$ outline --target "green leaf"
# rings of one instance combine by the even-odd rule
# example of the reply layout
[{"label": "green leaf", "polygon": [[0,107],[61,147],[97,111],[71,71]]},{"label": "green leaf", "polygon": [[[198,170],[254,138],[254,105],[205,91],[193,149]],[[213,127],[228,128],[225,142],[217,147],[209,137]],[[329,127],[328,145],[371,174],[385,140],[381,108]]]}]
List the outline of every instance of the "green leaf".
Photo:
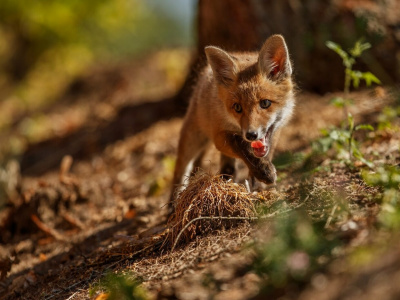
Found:
[{"label": "green leaf", "polygon": [[149,299],[146,291],[141,285],[141,281],[131,273],[122,273],[116,274],[109,272],[102,278],[98,284],[91,289],[90,294],[93,295],[100,290],[105,290],[108,294],[107,299],[112,300],[120,299],[133,300],[145,300]]},{"label": "green leaf", "polygon": [[357,41],[353,47],[353,48],[350,49],[349,52],[353,57],[357,57],[361,56],[362,53],[366,50],[370,48],[371,48],[371,44],[367,42],[366,43],[362,43],[362,39],[361,39]]},{"label": "green leaf", "polygon": [[357,125],[355,128],[355,131],[360,130],[367,130],[374,131],[374,129],[372,125],[368,124],[359,124],[361,125]]},{"label": "green leaf", "polygon": [[362,77],[365,81],[367,86],[370,86],[372,83],[381,84],[381,82],[375,75],[370,72],[364,72],[363,74],[362,72]]},{"label": "green leaf", "polygon": [[361,78],[362,79],[365,80],[367,86],[369,86],[373,83],[372,82],[379,84],[381,83],[379,79],[373,74],[370,72],[362,72],[355,70],[349,70],[348,72],[350,75],[353,82],[353,86],[358,89]]},{"label": "green leaf", "polygon": [[348,113],[348,118],[349,128],[350,132],[353,131],[354,127],[354,118],[351,113]]},{"label": "green leaf", "polygon": [[332,104],[336,107],[341,108],[345,106],[345,99],[341,97],[336,97],[331,99],[331,104]]},{"label": "green leaf", "polygon": [[333,140],[339,140],[340,136],[340,134],[338,130],[332,130],[330,133],[329,137]]},{"label": "green leaf", "polygon": [[326,44],[327,47],[332,50],[340,56],[343,60],[347,60],[349,57],[347,53],[342,49],[340,45],[335,43],[331,41],[327,41]]},{"label": "green leaf", "polygon": [[365,52],[364,51],[371,48],[372,47],[370,43],[366,42],[367,43],[362,43],[360,46],[360,48],[361,52]]},{"label": "green leaf", "polygon": [[358,152],[353,154],[355,158],[356,158],[360,161],[366,165],[370,168],[372,169],[375,166],[374,163],[366,159],[362,156],[360,152]]},{"label": "green leaf", "polygon": [[324,128],[323,127],[320,131],[321,135],[326,136],[330,135],[329,134],[329,133],[328,129]]},{"label": "green leaf", "polygon": [[363,73],[359,71],[351,71],[351,73],[350,73],[353,83],[354,88],[358,88],[359,87],[360,79],[363,78]]},{"label": "green leaf", "polygon": [[341,97],[334,97],[333,99],[332,97],[330,104],[331,104],[336,107],[340,108],[344,108],[342,107],[353,105],[353,103],[352,99],[348,99]]}]

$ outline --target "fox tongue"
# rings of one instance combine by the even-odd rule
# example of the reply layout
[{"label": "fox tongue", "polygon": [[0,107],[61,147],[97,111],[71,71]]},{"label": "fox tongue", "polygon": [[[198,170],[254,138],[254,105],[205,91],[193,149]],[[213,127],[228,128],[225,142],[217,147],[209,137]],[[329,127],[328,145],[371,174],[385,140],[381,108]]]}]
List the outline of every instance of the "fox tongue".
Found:
[{"label": "fox tongue", "polygon": [[251,142],[251,146],[253,149],[257,149],[261,148],[266,147],[266,139],[264,136],[262,139],[255,141]]},{"label": "fox tongue", "polygon": [[254,155],[258,157],[262,157],[266,154],[268,149],[267,143],[267,139],[268,138],[264,137],[262,139],[255,141],[254,140],[251,144],[252,149],[253,148]]}]

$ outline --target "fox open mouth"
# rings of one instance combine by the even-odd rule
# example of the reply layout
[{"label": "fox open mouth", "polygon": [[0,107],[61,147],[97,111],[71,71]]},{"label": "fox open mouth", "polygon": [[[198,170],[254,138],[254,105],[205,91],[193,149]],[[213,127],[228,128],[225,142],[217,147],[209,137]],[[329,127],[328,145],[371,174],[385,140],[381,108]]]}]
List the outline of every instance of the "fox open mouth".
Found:
[{"label": "fox open mouth", "polygon": [[253,150],[254,155],[257,157],[263,157],[269,152],[269,148],[271,132],[273,131],[273,126],[271,126],[264,137],[256,141],[251,142],[251,146]]}]

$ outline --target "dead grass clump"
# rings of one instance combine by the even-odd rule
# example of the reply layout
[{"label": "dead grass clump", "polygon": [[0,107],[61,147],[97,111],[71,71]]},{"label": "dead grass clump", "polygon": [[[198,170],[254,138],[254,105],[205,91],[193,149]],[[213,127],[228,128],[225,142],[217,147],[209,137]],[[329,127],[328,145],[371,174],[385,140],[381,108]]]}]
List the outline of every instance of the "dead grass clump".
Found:
[{"label": "dead grass clump", "polygon": [[[169,231],[166,242],[170,246],[180,243],[192,240],[197,234],[202,233],[209,232],[217,228],[229,228],[241,221],[256,216],[254,199],[247,191],[245,187],[236,183],[224,181],[220,176],[213,176],[207,173],[203,173],[192,177],[188,185],[185,190],[181,192],[176,201],[175,213],[171,217],[168,222]],[[194,222],[196,218],[201,218]],[[228,219],[232,217],[236,219]],[[179,241],[175,240],[179,237]],[[237,218],[242,217],[243,219]]]}]

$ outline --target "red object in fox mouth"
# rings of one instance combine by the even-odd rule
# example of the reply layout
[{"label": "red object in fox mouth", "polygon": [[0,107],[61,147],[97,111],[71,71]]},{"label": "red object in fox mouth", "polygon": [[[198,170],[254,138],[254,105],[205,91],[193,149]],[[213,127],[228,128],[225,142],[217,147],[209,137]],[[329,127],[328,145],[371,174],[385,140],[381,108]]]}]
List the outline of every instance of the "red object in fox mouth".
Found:
[{"label": "red object in fox mouth", "polygon": [[256,141],[251,142],[251,146],[253,150],[255,156],[260,157],[262,157],[266,155],[268,151],[268,147],[267,142],[268,139],[267,136],[266,136],[261,139]]}]

